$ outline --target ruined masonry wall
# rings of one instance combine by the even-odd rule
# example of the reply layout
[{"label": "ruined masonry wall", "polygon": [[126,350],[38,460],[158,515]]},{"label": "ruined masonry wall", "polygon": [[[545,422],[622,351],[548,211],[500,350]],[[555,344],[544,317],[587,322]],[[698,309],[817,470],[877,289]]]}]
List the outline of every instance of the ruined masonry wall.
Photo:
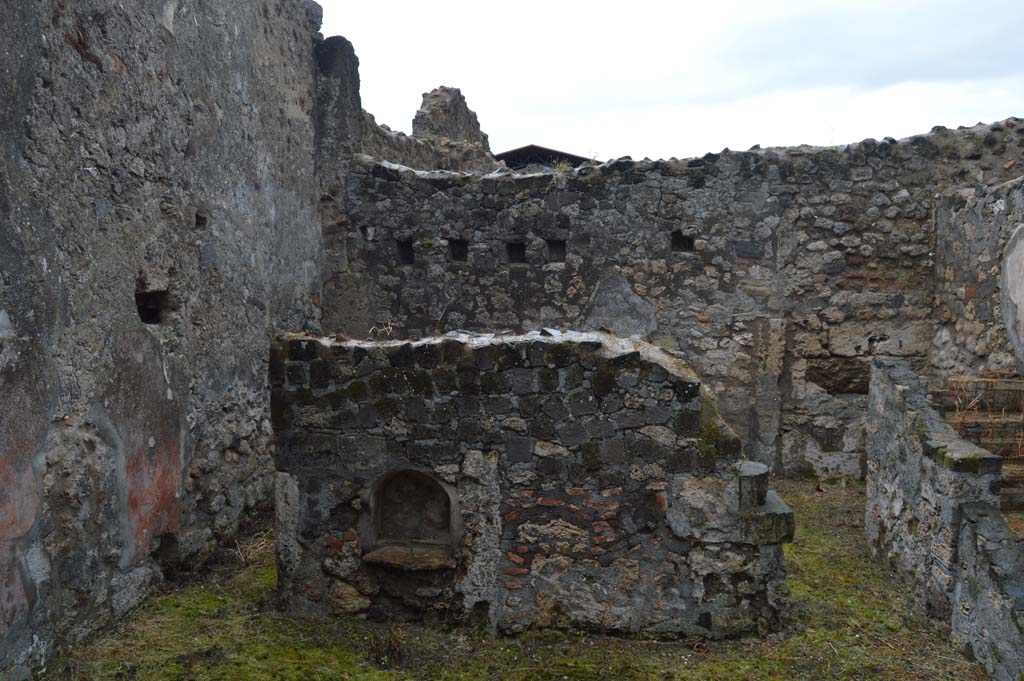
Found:
[{"label": "ruined masonry wall", "polygon": [[[741,462],[738,439],[718,417],[708,394],[682,360],[643,343],[626,343],[604,333],[550,335],[441,337],[415,342],[343,342],[300,336],[283,337],[275,346],[272,367],[274,426],[277,436],[278,554],[284,603],[310,614],[365,613],[374,618],[421,616],[423,612],[445,612],[456,618],[476,616],[508,633],[532,627],[571,626],[602,631],[719,637],[776,628],[786,592],[782,544],[793,536],[793,514],[767,486],[767,467]],[[427,493],[406,487],[396,502],[380,491],[393,476],[412,469],[449,491],[454,515],[448,540],[436,538],[447,511]],[[395,517],[435,523],[420,530],[440,547],[406,541],[380,546],[388,524],[385,503],[399,503]]]},{"label": "ruined masonry wall", "polygon": [[[988,265],[1000,242],[968,243],[995,223],[1000,231],[1019,221],[1019,185],[997,186],[1020,172],[1021,121],[832,149],[759,150],[659,163],[623,160],[566,174],[483,176],[496,168],[476,123],[454,91],[425,99],[423,119],[440,116],[429,140],[386,131],[360,107],[356,56],[346,40],[319,38],[320,9],[309,0],[80,2],[14,0],[0,6],[0,382],[5,401],[0,420],[0,675],[25,676],[29,664],[133,608],[162,573],[157,561],[196,563],[269,498],[272,473],[267,367],[269,339],[277,330],[319,329],[322,303],[326,328],[365,337],[375,325],[407,338],[462,328],[606,327],[622,335],[639,334],[686,353],[745,442],[748,455],[783,470],[860,471],[869,358],[878,353],[895,354],[943,369],[1008,367],[1007,338],[1000,337]],[[938,222],[953,237],[937,246],[931,217],[937,192],[970,184],[981,185],[970,207],[951,199]],[[933,251],[940,258],[942,319],[934,322]],[[159,310],[159,321],[143,322],[136,294]],[[395,165],[476,171],[477,175],[414,172]]]},{"label": "ruined masonry wall", "polygon": [[[293,0],[194,2],[11,1],[0,4],[0,376],[0,674],[23,678],[26,663],[42,659],[62,643],[75,641],[135,606],[160,574],[153,552],[170,561],[198,561],[218,539],[232,536],[244,516],[270,501],[272,470],[267,369],[270,328],[300,329],[318,319],[320,247],[314,145],[316,5]],[[137,308],[136,293],[150,294],[160,309],[160,323],[145,324]]]},{"label": "ruined masonry wall", "polygon": [[1024,664],[1024,604],[1020,596],[1024,591],[1024,544],[1011,530],[997,507],[985,503],[963,506],[957,557],[957,570],[960,577],[956,583],[951,624],[951,638],[969,655],[980,661],[994,681],[1019,681]]},{"label": "ruined masonry wall", "polygon": [[501,166],[491,155],[485,134],[481,132],[478,121],[457,89],[443,87],[424,95],[422,108],[416,113],[413,136],[397,132],[377,124],[373,116],[362,108],[357,56],[351,43],[342,36],[332,36],[317,45],[316,56],[319,73],[317,84],[317,152],[324,195],[335,195],[344,182],[350,156],[357,153],[417,168],[489,172]]},{"label": "ruined masonry wall", "polygon": [[784,471],[815,470],[822,475],[862,473],[864,415],[871,357],[885,354],[905,357],[920,369],[929,365],[935,333],[935,197],[943,188],[978,182],[997,183],[1014,171],[1024,143],[1024,124],[1013,118],[1003,124],[953,131],[942,129],[907,140],[868,141],[840,148],[799,148],[713,154],[687,161],[616,161],[565,173],[472,175],[417,172],[357,157],[341,190],[324,197],[325,224],[324,327],[361,337],[373,326],[391,328],[402,338],[456,329],[602,328],[641,336],[683,351],[716,395],[723,414],[744,440],[748,456]]},{"label": "ruined masonry wall", "polygon": [[[942,200],[937,215],[936,279],[937,283],[937,330],[934,345],[934,365],[945,375],[956,374],[975,375],[980,371],[1024,372],[1024,345],[1016,358],[1012,340],[1007,330],[1005,305],[1012,304],[1012,313],[1018,320],[1024,318],[1016,309],[1024,310],[1024,296],[1017,285],[1012,295],[1016,302],[1007,301],[1004,279],[1005,261],[1012,251],[1011,238],[1024,223],[1024,177],[996,186],[952,190]],[[1024,260],[1018,252],[1016,262]],[[1017,332],[1018,343],[1024,334]]]},{"label": "ruined masonry wall", "polygon": [[953,608],[952,599],[957,571],[956,562],[962,506],[969,503],[997,504],[1002,459],[961,438],[927,402],[927,380],[912,371],[908,362],[879,357],[874,363],[868,409],[868,445],[866,526],[869,545],[874,553],[890,561],[902,572],[912,576],[917,587],[919,599],[934,616],[948,618]]},{"label": "ruined masonry wall", "polygon": [[1019,598],[1024,589],[1024,543],[1013,535],[999,511],[998,500],[1002,459],[959,437],[928,402],[927,379],[912,371],[908,362],[891,358],[879,358],[874,361],[869,398],[866,524],[868,543],[874,554],[889,561],[911,582],[917,596],[932,615],[950,623],[950,638],[983,664],[996,681],[1017,681],[1024,664],[1024,605]]}]

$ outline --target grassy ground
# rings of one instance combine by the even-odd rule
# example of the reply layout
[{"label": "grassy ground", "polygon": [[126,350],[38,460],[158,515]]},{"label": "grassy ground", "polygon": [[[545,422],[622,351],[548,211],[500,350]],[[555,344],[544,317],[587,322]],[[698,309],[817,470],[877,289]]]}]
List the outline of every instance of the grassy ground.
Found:
[{"label": "grassy ground", "polygon": [[794,604],[784,631],[765,640],[656,642],[538,631],[515,639],[490,638],[480,632],[409,625],[375,625],[351,619],[327,624],[290,619],[270,607],[276,577],[270,537],[258,537],[238,549],[236,557],[194,585],[172,589],[155,596],[106,636],[74,650],[50,672],[50,681],[122,680],[141,681],[337,681],[343,679],[517,680],[526,679],[577,681],[586,679],[699,680],[795,679],[955,679],[966,681],[986,679],[982,671],[951,648],[940,628],[929,624],[909,605],[907,590],[888,569],[869,560],[863,545],[863,486],[818,486],[809,482],[781,482],[776,485],[798,516],[797,540],[786,549]]}]

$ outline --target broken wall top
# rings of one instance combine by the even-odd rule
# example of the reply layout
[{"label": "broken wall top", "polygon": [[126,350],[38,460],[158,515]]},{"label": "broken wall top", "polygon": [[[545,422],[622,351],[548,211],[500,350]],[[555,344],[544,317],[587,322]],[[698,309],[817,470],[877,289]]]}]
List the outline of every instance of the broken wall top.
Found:
[{"label": "broken wall top", "polygon": [[[621,339],[603,332],[542,331],[516,335],[452,333],[445,336],[405,341],[363,341],[290,334],[279,337],[272,350],[271,373],[275,430],[287,439],[287,432],[338,433],[343,439],[353,434],[378,434],[409,443],[410,453],[437,438],[451,438],[451,429],[472,427],[457,439],[463,447],[505,450],[512,459],[530,454],[545,457],[551,448],[576,465],[605,467],[645,459],[659,463],[665,471],[709,470],[740,458],[740,441],[719,415],[714,398],[682,358],[641,341]],[[287,445],[279,447],[278,470],[307,465],[322,454],[306,449],[302,461],[291,461]],[[346,445],[328,437],[322,453],[325,467]],[[435,464],[450,453],[423,450],[422,455]]]},{"label": "broken wall top", "polygon": [[460,92],[453,88],[441,88],[425,95],[423,105],[416,115],[414,134],[410,136],[378,124],[373,116],[362,108],[360,91],[359,62],[351,42],[340,36],[333,36],[316,44],[317,78],[317,150],[322,169],[329,175],[331,168],[342,164],[356,152],[415,168],[483,172],[490,172],[502,166],[491,155],[486,135],[481,132],[475,113],[470,110]]},{"label": "broken wall top", "polygon": [[620,338],[612,334],[601,331],[581,331],[545,329],[521,334],[503,333],[475,333],[464,331],[454,331],[441,336],[407,340],[393,339],[376,340],[372,339],[352,339],[342,336],[336,337],[291,333],[282,336],[284,340],[305,342],[314,341],[325,347],[341,347],[371,349],[382,349],[390,355],[399,349],[435,346],[452,341],[473,349],[498,346],[540,343],[549,346],[560,344],[577,345],[580,349],[591,351],[606,359],[623,359],[629,355],[634,355],[651,364],[656,364],[678,378],[697,383],[699,378],[679,353],[666,351],[650,343],[641,340]]}]

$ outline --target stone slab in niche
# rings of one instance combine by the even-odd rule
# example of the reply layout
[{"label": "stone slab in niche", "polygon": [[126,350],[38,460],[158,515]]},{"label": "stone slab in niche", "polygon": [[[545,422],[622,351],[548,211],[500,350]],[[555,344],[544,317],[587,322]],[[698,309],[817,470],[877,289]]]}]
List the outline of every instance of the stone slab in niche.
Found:
[{"label": "stone slab in niche", "polygon": [[455,568],[456,564],[455,560],[448,547],[435,544],[396,544],[382,546],[364,555],[363,561],[370,564],[412,571],[423,570],[434,570]]},{"label": "stone slab in niche", "polygon": [[360,544],[364,553],[363,561],[369,564],[408,570],[431,570],[455,568],[455,548],[462,535],[462,525],[458,501],[453,489],[430,472],[415,468],[399,467],[384,474],[367,489],[360,504],[364,510],[358,523]]}]

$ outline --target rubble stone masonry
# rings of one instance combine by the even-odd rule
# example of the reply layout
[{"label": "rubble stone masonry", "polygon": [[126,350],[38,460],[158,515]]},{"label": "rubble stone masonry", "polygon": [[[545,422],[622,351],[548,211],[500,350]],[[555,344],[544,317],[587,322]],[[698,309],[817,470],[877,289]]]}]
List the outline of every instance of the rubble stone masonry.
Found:
[{"label": "rubble stone masonry", "polygon": [[[863,474],[864,417],[872,356],[904,356],[919,370],[948,365],[954,327],[966,337],[959,310],[940,320],[936,312],[936,241],[948,270],[968,277],[989,267],[969,250],[980,242],[1001,248],[1000,236],[992,232],[976,240],[937,232],[934,214],[944,188],[994,185],[1019,173],[1024,123],[1014,121],[954,131],[942,129],[906,140],[870,140],[842,147],[729,151],[681,161],[618,160],[567,171],[529,174],[424,172],[356,155],[342,184],[324,187],[324,325],[360,337],[373,327],[387,326],[402,338],[453,330],[527,330],[544,326],[610,330],[681,350],[717,397],[723,414],[744,441],[748,456],[786,472],[813,471],[823,476]],[[1009,346],[996,346],[995,363],[1005,365]],[[969,289],[981,297],[995,285],[992,280]]]},{"label": "rubble stone masonry", "polygon": [[1014,535],[999,509],[1001,458],[959,437],[929,401],[926,379],[912,371],[908,362],[893,358],[879,358],[874,361],[869,398],[866,524],[868,543],[875,555],[892,563],[911,583],[917,596],[929,613],[949,625],[951,637],[967,654],[979,660],[996,681],[1018,681],[1024,661],[1024,542]]},{"label": "rubble stone masonry", "polygon": [[[270,517],[276,467],[268,374],[272,339],[285,331],[414,340],[454,331],[603,330],[682,354],[748,458],[782,473],[863,474],[869,422],[866,420],[870,363],[874,356],[899,355],[935,383],[950,373],[1013,368],[1024,296],[1013,273],[1024,271],[1020,177],[1024,124],[1019,120],[838,147],[729,150],[692,160],[632,161],[627,158],[531,174],[508,173],[488,150],[488,140],[459,90],[446,86],[427,92],[410,136],[377,125],[359,99],[358,61],[348,40],[319,35],[322,10],[311,0],[7,0],[0,4],[0,677],[25,678],[33,665],[134,608],[168,569],[199,566],[219,541],[231,541],[246,517]],[[687,444],[684,459],[660,460],[657,448],[624,451],[603,484],[592,457],[620,456],[588,442],[604,442],[604,433],[558,432],[556,441],[529,434],[545,417],[522,411],[511,366],[494,387],[513,403],[493,416],[520,440],[492,441],[495,435],[459,434],[458,445],[417,464],[439,487],[421,498],[435,520],[453,530],[468,507],[473,521],[575,506],[582,534],[543,539],[564,526],[522,530],[525,542],[490,534],[476,546],[502,547],[502,561],[483,565],[472,547],[458,546],[461,608],[481,602],[495,623],[512,630],[527,620],[653,631],[674,626],[713,635],[768,626],[777,614],[778,544],[743,540],[739,511],[728,507],[685,529],[672,496],[704,494],[673,487],[679,481],[721,486],[729,500],[742,477],[736,453],[722,452],[714,467]],[[592,421],[558,367],[530,365],[530,382],[559,369],[557,396],[569,414],[563,426]],[[617,424],[608,442],[656,442],[670,423]],[[577,588],[589,571],[620,589],[614,598]],[[642,615],[619,599],[633,583],[645,602],[667,607]],[[360,586],[329,574],[342,602],[371,598]],[[393,501],[404,488],[424,491],[413,471],[382,488]],[[715,553],[700,553],[691,533],[715,528]],[[541,455],[526,446],[548,441],[573,452],[568,458]],[[511,477],[527,456],[536,479],[516,486]],[[312,493],[298,483],[278,487],[278,501]],[[643,537],[640,552],[600,537]],[[683,556],[673,576],[656,576],[670,555]],[[497,511],[484,506],[484,489],[500,492]],[[583,504],[624,504],[651,516]],[[662,541],[652,562],[644,560],[647,542]],[[567,584],[581,600],[566,614]],[[545,553],[542,545],[566,544],[572,551]],[[673,437],[699,438],[689,423]],[[709,575],[741,575],[720,586]],[[658,583],[681,585],[678,592],[658,592]],[[331,475],[368,476],[367,472],[340,470]]]},{"label": "rubble stone masonry", "polygon": [[781,543],[793,537],[793,513],[767,485],[767,466],[741,460],[740,442],[716,412],[714,400],[682,359],[642,342],[624,341],[603,333],[546,332],[512,336],[455,334],[416,341],[341,341],[291,335],[275,343],[272,370],[277,477],[278,553],[284,602],[297,611],[317,614],[364,613],[373,618],[421,616],[430,611],[457,619],[475,616],[507,633],[554,625],[609,632],[720,637],[775,629],[787,595]]}]

